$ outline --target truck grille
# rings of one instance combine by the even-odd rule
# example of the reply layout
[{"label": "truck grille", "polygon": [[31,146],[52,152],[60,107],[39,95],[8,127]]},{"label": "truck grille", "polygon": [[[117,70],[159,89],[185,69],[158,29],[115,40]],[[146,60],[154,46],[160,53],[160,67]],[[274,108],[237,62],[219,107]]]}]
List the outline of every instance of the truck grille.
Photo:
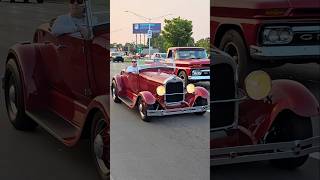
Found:
[{"label": "truck grille", "polygon": [[166,85],[166,103],[171,103],[183,101],[184,97],[183,90],[183,83],[182,81],[178,81],[172,82],[168,81]]},{"label": "truck grille", "polygon": [[[233,69],[230,65],[226,64],[219,64],[211,66],[211,71],[212,73],[210,85],[211,85],[210,91],[211,101],[223,100],[234,99],[236,94],[235,93],[235,86],[234,73]],[[210,123],[210,128],[216,128],[230,126],[233,124],[235,117],[235,102],[222,102],[216,103],[211,104],[210,109],[211,114]]]}]

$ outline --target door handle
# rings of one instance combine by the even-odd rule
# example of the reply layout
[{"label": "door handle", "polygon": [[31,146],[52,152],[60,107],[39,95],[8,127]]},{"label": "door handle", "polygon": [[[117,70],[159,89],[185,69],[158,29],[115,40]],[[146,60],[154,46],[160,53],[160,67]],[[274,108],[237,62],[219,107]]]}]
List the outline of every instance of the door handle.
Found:
[{"label": "door handle", "polygon": [[65,45],[59,44],[58,46],[57,44],[57,49],[63,49],[68,47]]}]

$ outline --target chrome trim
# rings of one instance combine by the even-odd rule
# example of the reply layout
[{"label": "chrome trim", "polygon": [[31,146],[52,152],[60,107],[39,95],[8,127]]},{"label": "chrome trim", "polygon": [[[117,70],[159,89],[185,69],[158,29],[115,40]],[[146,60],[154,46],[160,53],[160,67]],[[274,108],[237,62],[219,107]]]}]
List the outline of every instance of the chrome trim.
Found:
[{"label": "chrome trim", "polygon": [[262,46],[262,47],[251,45],[250,48],[250,52],[251,56],[264,57],[279,57],[298,56],[319,56],[320,54],[320,45],[299,46],[274,46],[270,47]]},{"label": "chrome trim", "polygon": [[210,76],[188,76],[188,79],[191,80],[210,80]]},{"label": "chrome trim", "polygon": [[243,97],[232,99],[224,100],[220,100],[210,101],[210,103],[218,103],[233,102],[242,101],[248,99],[248,97],[247,96],[243,96]]},{"label": "chrome trim", "polygon": [[230,164],[248,162],[268,160],[274,159],[291,158],[299,157],[310,154],[314,152],[320,152],[320,136],[316,136],[303,140],[298,140],[287,142],[272,143],[268,144],[249,145],[232,147],[211,149],[210,152],[210,166]]},{"label": "chrome trim", "polygon": [[316,31],[320,31],[320,26],[293,26],[292,29],[294,32],[303,32]]},{"label": "chrome trim", "polygon": [[160,116],[173,115],[189,113],[201,112],[208,111],[206,110],[210,107],[207,105],[205,106],[198,106],[194,107],[178,108],[162,110],[147,110],[147,115],[150,116]]}]

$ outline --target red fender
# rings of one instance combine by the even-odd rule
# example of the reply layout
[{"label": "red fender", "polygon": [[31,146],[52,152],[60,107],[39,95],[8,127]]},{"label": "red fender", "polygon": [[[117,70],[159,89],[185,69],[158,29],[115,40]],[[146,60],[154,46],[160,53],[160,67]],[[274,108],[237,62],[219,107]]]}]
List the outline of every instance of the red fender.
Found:
[{"label": "red fender", "polygon": [[149,105],[153,105],[156,101],[156,99],[152,93],[148,91],[143,91],[139,93],[138,97],[139,97],[143,98],[144,102],[148,104]]},{"label": "red fender", "polygon": [[191,105],[189,106],[193,106],[194,103],[198,97],[201,97],[205,99],[209,99],[209,93],[205,88],[201,87],[195,87],[195,92],[192,94],[186,94],[186,101]]},{"label": "red fender", "polygon": [[255,129],[254,133],[256,138],[261,139],[271,126],[274,121],[278,115],[280,113],[285,110],[289,110],[298,115],[305,117],[309,117],[316,116],[320,114],[320,109],[319,104],[317,100],[313,94],[305,87],[301,84],[295,81],[289,80],[274,80],[272,83],[272,89],[270,93],[270,97],[272,102],[272,106],[270,103],[270,107],[268,114],[265,118],[263,122]]},{"label": "red fender", "polygon": [[27,110],[37,109],[45,106],[43,99],[47,99],[46,93],[48,92],[47,87],[48,87],[46,81],[45,69],[41,60],[40,53],[38,49],[36,44],[17,44],[10,48],[8,55],[7,61],[12,58],[15,58],[20,73],[22,84],[23,91],[24,95],[24,103]]},{"label": "red fender", "polygon": [[205,99],[208,99],[209,97],[209,93],[205,88],[201,87],[195,87],[195,92],[194,93],[196,97],[201,97]]},{"label": "red fender", "polygon": [[114,76],[112,80],[114,80],[116,82],[118,94],[123,90],[123,84],[122,79],[120,74],[118,74]]}]

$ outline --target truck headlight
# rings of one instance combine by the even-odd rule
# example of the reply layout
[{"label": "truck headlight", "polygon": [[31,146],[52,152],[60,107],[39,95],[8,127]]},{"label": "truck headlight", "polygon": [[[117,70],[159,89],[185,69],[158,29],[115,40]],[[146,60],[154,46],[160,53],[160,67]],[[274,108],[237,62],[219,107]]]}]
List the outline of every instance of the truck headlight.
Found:
[{"label": "truck headlight", "polygon": [[157,94],[160,96],[161,96],[165,95],[166,91],[164,86],[160,85],[162,86],[158,86],[156,90]]},{"label": "truck headlight", "polygon": [[201,70],[192,70],[192,76],[199,76],[203,73],[202,72]]},{"label": "truck headlight", "polygon": [[249,97],[255,100],[260,100],[266,97],[267,97],[271,90],[271,79],[269,75],[265,72],[261,70],[257,70],[259,71],[254,71],[249,74],[245,79],[245,85],[246,91]]},{"label": "truck headlight", "polygon": [[194,93],[195,91],[195,85],[193,84],[188,84],[186,88],[188,93]]},{"label": "truck headlight", "polygon": [[293,33],[291,27],[284,26],[280,26],[278,27],[268,27],[264,28],[263,32],[262,43],[266,45],[283,44],[288,44],[292,41],[293,37]]}]

